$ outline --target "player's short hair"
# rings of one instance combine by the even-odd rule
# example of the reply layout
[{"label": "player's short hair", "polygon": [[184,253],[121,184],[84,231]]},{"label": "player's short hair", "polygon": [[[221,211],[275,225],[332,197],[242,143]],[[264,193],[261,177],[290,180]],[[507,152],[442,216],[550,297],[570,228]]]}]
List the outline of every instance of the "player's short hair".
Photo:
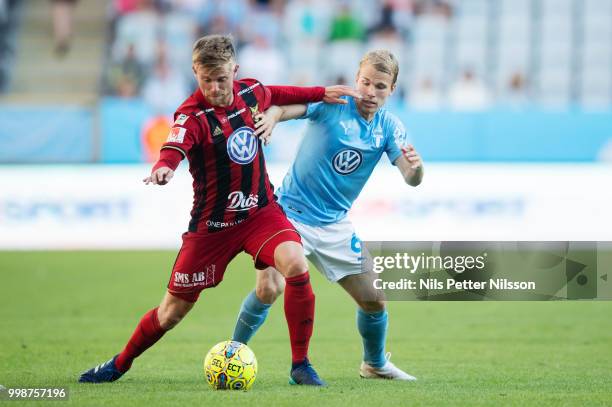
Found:
[{"label": "player's short hair", "polygon": [[391,75],[393,79],[392,84],[393,86],[396,82],[399,71],[399,64],[395,56],[390,51],[380,49],[382,50],[375,50],[367,52],[362,58],[359,65],[359,71],[365,63],[369,63],[377,70]]},{"label": "player's short hair", "polygon": [[192,61],[194,65],[201,65],[209,67],[217,67],[226,63],[235,61],[235,50],[232,41],[232,37],[229,35],[207,35],[199,39],[194,43],[192,55]]}]

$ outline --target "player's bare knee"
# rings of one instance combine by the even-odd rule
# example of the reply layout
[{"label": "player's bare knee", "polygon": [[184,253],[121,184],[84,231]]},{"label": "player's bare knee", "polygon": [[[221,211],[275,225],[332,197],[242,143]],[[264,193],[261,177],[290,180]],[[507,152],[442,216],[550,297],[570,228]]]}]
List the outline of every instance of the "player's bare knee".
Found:
[{"label": "player's bare knee", "polygon": [[302,246],[296,242],[291,241],[289,242],[284,242],[275,249],[274,257],[276,265],[276,268],[285,278],[290,277],[294,277],[305,273],[308,269]]},{"label": "player's bare knee", "polygon": [[287,259],[284,263],[282,269],[283,270],[279,269],[284,276],[285,277],[293,277],[298,276],[308,271],[308,267],[306,262],[303,256],[299,256],[295,255]]}]

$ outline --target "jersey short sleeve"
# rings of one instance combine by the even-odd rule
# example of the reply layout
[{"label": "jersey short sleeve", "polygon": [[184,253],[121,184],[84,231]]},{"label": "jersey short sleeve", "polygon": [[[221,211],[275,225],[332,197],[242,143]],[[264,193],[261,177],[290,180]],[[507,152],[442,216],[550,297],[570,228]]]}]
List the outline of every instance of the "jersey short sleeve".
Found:
[{"label": "jersey short sleeve", "polygon": [[196,118],[194,116],[178,112],[175,115],[175,120],[173,125],[164,144],[162,145],[162,149],[173,149],[182,153],[185,158],[194,145],[199,143],[201,139],[201,130]]},{"label": "jersey short sleeve", "polygon": [[396,117],[388,113],[387,119],[385,125],[385,151],[391,163],[395,166],[395,162],[402,154],[401,148],[407,146],[408,142],[406,129],[402,122]]},{"label": "jersey short sleeve", "polygon": [[[339,105],[322,102],[308,103],[307,106],[306,113],[298,119],[310,119],[313,121],[321,122],[331,117],[334,113],[339,111],[336,109],[341,109],[343,105]],[[347,99],[344,96],[343,99]]]},{"label": "jersey short sleeve", "polygon": [[311,103],[307,104],[307,108],[305,114],[299,119],[308,119],[317,120],[319,117],[323,108],[323,102],[319,102],[317,103]]}]

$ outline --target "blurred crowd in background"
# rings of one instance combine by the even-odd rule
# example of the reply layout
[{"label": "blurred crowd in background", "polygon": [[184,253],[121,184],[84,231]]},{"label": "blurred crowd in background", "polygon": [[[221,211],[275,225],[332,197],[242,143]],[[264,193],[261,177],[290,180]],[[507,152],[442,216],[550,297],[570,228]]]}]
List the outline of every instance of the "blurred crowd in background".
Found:
[{"label": "blurred crowd in background", "polygon": [[[191,48],[196,39],[205,34],[232,34],[237,48],[238,76],[258,78],[264,84],[308,85],[353,84],[360,59],[367,50],[384,48],[392,51],[401,64],[396,89],[386,106],[406,124],[413,142],[428,161],[610,161],[612,143],[612,0],[0,0],[0,133],[5,147],[0,150],[0,163],[45,162],[87,162],[130,163],[155,160],[173,122],[172,112],[196,87],[191,69]],[[266,155],[274,161],[291,160],[304,124],[292,121],[277,127],[278,136]],[[19,126],[27,119],[31,131],[24,135]]]},{"label": "blurred crowd in background", "polygon": [[353,82],[358,62],[364,51],[381,47],[391,50],[400,61],[399,85],[390,103],[405,104],[414,109],[437,109],[447,107],[460,110],[480,110],[496,103],[517,106],[531,102],[553,105],[581,104],[608,107],[612,99],[612,3],[608,0],[432,0],[291,0],[114,0],[110,13],[110,39],[103,85],[103,94],[127,97],[141,96],[160,113],[172,111],[193,87],[190,62],[191,45],[200,35],[233,33],[238,50],[239,76],[257,78],[265,84],[288,84],[305,85]]},{"label": "blurred crowd in background", "polygon": [[[390,102],[419,110],[453,109],[462,110],[481,110],[494,105],[520,107],[528,104],[560,106],[577,105],[608,109],[612,104],[612,0],[222,0],[108,0],[105,61],[101,81],[101,95],[125,98],[142,97],[158,112],[170,112],[194,86],[190,68],[191,45],[201,35],[230,33],[235,37],[241,77],[254,77],[266,84],[310,85],[353,82],[358,62],[365,51],[381,47],[391,50],[401,63],[398,87]],[[51,0],[56,55],[60,58],[69,52],[72,35],[71,16],[75,7],[87,7],[86,2],[75,0]],[[9,35],[17,19],[10,14],[19,0],[0,0],[0,92],[6,83]]]},{"label": "blurred crowd in background", "polygon": [[10,54],[13,52],[11,48],[11,35],[13,35],[17,20],[14,15],[16,7],[17,0],[0,0],[0,92],[2,92],[8,83],[8,62],[10,58]]},{"label": "blurred crowd in background", "polygon": [[[238,50],[241,77],[256,77],[265,84],[287,83],[305,85],[352,82],[358,60],[365,48],[391,48],[400,59],[404,53],[403,44],[409,43],[412,20],[421,16],[430,15],[446,20],[452,17],[453,10],[450,2],[441,0],[350,1],[332,2],[321,0],[230,0],[226,1],[192,0],[116,0],[113,5],[108,69],[106,73],[104,92],[128,98],[140,94],[161,112],[172,110],[193,86],[190,62],[190,44],[201,35],[232,33]],[[402,86],[398,93],[399,99],[406,93]]]}]

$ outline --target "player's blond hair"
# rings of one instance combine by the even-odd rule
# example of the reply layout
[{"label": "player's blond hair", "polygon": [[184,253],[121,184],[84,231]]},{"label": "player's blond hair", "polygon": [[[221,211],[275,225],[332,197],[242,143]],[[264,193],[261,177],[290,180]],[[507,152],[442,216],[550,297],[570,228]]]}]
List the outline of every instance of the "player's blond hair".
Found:
[{"label": "player's blond hair", "polygon": [[359,64],[359,71],[365,63],[372,65],[377,71],[386,73],[392,76],[392,86],[396,83],[399,71],[399,64],[395,56],[390,51],[380,49],[382,50],[375,50],[367,52],[362,58]]},{"label": "player's blond hair", "polygon": [[207,35],[199,39],[194,43],[192,55],[192,61],[194,65],[202,65],[208,67],[217,67],[225,64],[229,62],[235,62],[235,52],[231,35]]}]

